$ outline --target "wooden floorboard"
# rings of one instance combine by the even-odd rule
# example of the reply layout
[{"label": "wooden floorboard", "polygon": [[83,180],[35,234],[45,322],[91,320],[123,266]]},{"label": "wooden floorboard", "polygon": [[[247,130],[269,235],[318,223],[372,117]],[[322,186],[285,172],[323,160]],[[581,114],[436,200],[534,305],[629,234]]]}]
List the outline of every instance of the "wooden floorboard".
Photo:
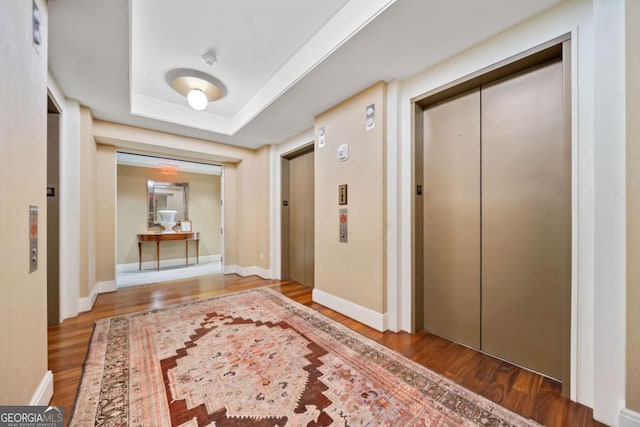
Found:
[{"label": "wooden floorboard", "polygon": [[76,393],[82,374],[82,367],[95,321],[99,319],[162,307],[256,287],[267,286],[396,351],[438,373],[483,396],[524,416],[549,426],[604,426],[592,419],[592,410],[562,397],[560,384],[552,380],[423,331],[413,334],[402,332],[378,332],[339,313],[313,302],[311,289],[291,281],[264,280],[255,276],[245,277],[234,275],[213,275],[179,281],[125,288],[111,293],[99,295],[92,310],[48,329],[49,369],[54,373],[54,394],[51,404],[65,406],[65,425],[69,420]]}]

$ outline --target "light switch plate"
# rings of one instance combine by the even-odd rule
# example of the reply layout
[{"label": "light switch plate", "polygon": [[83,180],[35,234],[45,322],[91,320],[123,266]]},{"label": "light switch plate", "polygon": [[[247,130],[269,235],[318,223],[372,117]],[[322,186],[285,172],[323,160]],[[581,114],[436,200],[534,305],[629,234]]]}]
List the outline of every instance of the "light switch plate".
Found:
[{"label": "light switch plate", "polygon": [[348,144],[343,144],[338,147],[337,154],[337,156],[339,161],[346,161],[349,157]]},{"label": "light switch plate", "polygon": [[318,130],[318,146],[319,148],[323,148],[325,145],[325,132],[324,127],[320,127]]},{"label": "light switch plate", "polygon": [[367,131],[371,130],[375,128],[375,103],[370,105],[366,107],[365,116],[366,114],[365,121],[365,130]]}]

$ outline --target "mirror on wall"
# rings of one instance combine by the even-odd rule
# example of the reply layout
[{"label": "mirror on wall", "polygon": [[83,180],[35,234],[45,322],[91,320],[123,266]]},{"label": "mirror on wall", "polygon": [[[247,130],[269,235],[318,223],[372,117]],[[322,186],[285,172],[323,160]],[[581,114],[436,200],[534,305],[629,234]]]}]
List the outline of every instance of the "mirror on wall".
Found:
[{"label": "mirror on wall", "polygon": [[147,180],[148,198],[148,227],[151,228],[160,226],[159,220],[157,212],[160,210],[173,210],[177,211],[175,218],[176,222],[189,219],[188,212],[188,202],[189,184],[186,182],[177,183],[171,182],[162,182],[151,180]]}]

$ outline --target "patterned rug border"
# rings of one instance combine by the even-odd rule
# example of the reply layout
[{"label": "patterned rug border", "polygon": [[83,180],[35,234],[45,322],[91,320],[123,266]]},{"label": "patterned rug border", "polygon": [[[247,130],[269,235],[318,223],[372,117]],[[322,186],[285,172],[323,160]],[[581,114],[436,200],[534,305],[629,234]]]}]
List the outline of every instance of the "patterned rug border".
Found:
[{"label": "patterned rug border", "polygon": [[[421,392],[440,410],[450,411],[459,416],[465,416],[465,412],[458,409],[472,407],[482,410],[487,416],[485,425],[498,425],[502,427],[517,426],[542,426],[538,422],[514,412],[482,396],[463,387],[452,380],[365,336],[343,325],[319,312],[299,303],[272,289],[267,286],[217,295],[205,298],[174,304],[159,308],[104,318],[95,321],[82,367],[81,379],[76,391],[69,424],[72,425],[80,392],[84,381],[86,368],[91,352],[91,346],[97,328],[103,324],[118,320],[130,319],[178,309],[188,306],[205,305],[212,301],[228,298],[239,295],[257,293],[268,299],[293,311],[302,319],[321,329],[332,338],[363,356],[366,355],[379,366],[383,366],[409,386],[415,388]],[[385,359],[392,359],[393,367],[382,363]],[[376,351],[375,357],[371,358],[371,354],[365,351],[368,348]]]}]

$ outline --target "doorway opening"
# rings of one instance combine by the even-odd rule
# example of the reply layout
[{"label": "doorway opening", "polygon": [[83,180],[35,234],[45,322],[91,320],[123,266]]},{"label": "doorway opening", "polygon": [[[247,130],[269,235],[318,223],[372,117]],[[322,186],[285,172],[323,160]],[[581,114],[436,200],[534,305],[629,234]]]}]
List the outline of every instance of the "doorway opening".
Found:
[{"label": "doorway opening", "polygon": [[61,110],[49,92],[47,98],[47,202],[47,316],[48,326],[59,324],[61,319],[60,310],[60,204],[59,198],[60,186],[60,136]]},{"label": "doorway opening", "polygon": [[224,269],[223,202],[223,166],[183,160],[124,152],[117,152],[116,220],[116,282],[118,287],[124,287],[222,273]]},{"label": "doorway opening", "polygon": [[281,158],[282,181],[281,196],[281,246],[282,250],[281,263],[281,274],[283,279],[290,279],[309,287],[314,288],[314,148],[313,144]]}]

